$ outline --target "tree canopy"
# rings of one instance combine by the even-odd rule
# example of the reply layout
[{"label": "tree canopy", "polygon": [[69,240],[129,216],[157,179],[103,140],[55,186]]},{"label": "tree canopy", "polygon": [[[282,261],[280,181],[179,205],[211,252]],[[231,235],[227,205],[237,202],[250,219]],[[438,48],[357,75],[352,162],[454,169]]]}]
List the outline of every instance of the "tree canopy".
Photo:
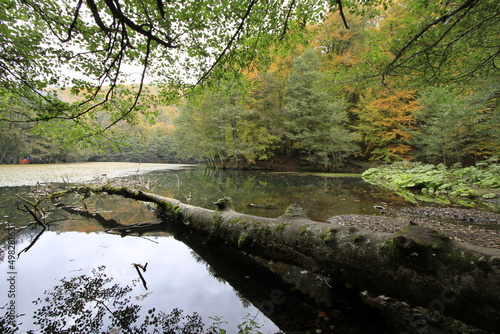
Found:
[{"label": "tree canopy", "polygon": [[[271,39],[283,37],[300,21],[304,25],[322,12],[325,4],[317,1],[286,2],[271,0],[213,1],[173,1],[149,0],[129,1],[109,0],[46,1],[14,0],[1,2],[1,64],[0,81],[3,88],[24,97],[34,93],[51,106],[51,111],[38,115],[23,114],[25,119],[31,121],[43,121],[51,119],[76,119],[87,115],[92,117],[99,108],[103,108],[120,93],[120,84],[129,81],[131,69],[139,73],[138,86],[132,97],[116,111],[116,107],[106,110],[114,113],[107,127],[133,116],[133,110],[139,106],[143,86],[147,77],[153,77],[164,83],[175,93],[181,83],[200,83],[210,74],[229,67],[245,66]],[[52,85],[71,86],[74,92],[83,95],[80,102],[62,108],[54,104],[52,97],[40,91]]]},{"label": "tree canopy", "polygon": [[[500,4],[495,0],[438,1],[434,0],[308,0],[304,1],[242,0],[165,1],[161,0],[5,0],[0,2],[0,125],[2,129],[1,156],[14,156],[23,152],[22,146],[10,143],[29,134],[59,147],[77,142],[99,146],[109,139],[123,138],[128,145],[137,148],[155,136],[171,148],[166,151],[158,147],[139,150],[173,158],[173,151],[185,152],[185,157],[204,157],[190,147],[186,132],[191,137],[211,130],[206,126],[196,130],[193,124],[183,128],[196,112],[202,113],[199,119],[215,116],[224,128],[225,148],[215,155],[208,149],[203,151],[213,159],[245,159],[252,161],[269,158],[278,150],[288,150],[286,141],[299,139],[289,126],[291,122],[306,121],[298,107],[307,97],[298,90],[301,81],[310,86],[317,108],[323,108],[303,135],[315,143],[304,148],[317,163],[338,166],[340,158],[353,153],[355,137],[360,148],[354,155],[368,159],[389,161],[419,157],[438,160],[455,153],[436,154],[438,129],[425,118],[427,114],[436,119],[447,115],[444,110],[428,110],[432,90],[446,94],[459,106],[463,103],[468,106],[464,116],[476,120],[474,131],[459,134],[467,140],[467,154],[457,160],[499,154],[494,134],[498,129],[498,72]],[[297,59],[305,57],[309,51],[317,55],[317,78],[309,83],[298,71]],[[160,111],[170,104],[182,107],[177,125]],[[128,123],[145,127],[146,132],[135,129],[133,137],[141,141],[140,145],[122,133]],[[163,122],[168,129],[153,131],[149,128],[156,122]],[[61,99],[61,90],[72,92],[73,99]],[[221,115],[210,115],[210,107]]]}]

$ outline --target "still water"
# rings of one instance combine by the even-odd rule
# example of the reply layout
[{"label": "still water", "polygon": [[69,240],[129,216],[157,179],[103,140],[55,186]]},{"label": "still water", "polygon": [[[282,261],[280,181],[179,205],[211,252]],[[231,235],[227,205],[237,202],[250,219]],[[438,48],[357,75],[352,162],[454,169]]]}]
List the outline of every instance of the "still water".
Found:
[{"label": "still water", "polygon": [[[288,206],[295,203],[302,207],[309,218],[320,221],[339,214],[377,214],[376,205],[392,208],[408,205],[401,197],[369,185],[356,176],[341,177],[242,171],[219,171],[187,166],[152,164],[88,164],[13,166],[0,166],[0,224],[0,262],[2,281],[12,278],[15,284],[1,284],[0,292],[0,316],[8,310],[8,306],[14,304],[17,314],[25,314],[16,319],[21,333],[41,326],[33,324],[34,312],[52,301],[34,304],[34,300],[46,298],[61,281],[80,276],[91,277],[99,267],[120,287],[130,287],[130,303],[142,307],[137,313],[143,316],[152,308],[168,313],[176,307],[188,315],[198,313],[207,327],[214,323],[234,334],[238,325],[249,319],[259,324],[262,333],[315,331],[333,331],[331,322],[334,317],[336,332],[347,333],[382,332],[386,326],[377,317],[377,312],[366,307],[347,291],[330,289],[327,283],[314,276],[309,276],[296,268],[285,268],[274,265],[263,266],[254,260],[224,247],[207,245],[204,240],[161,220],[143,204],[120,198],[97,196],[85,200],[75,199],[69,203],[72,207],[53,211],[45,218],[51,226],[42,234],[40,228],[24,227],[33,219],[17,209],[23,203],[15,194],[24,198],[37,182],[101,182],[120,177],[122,183],[199,206],[213,208],[213,202],[226,195],[234,199],[236,211],[274,218],[282,215]],[[162,225],[146,230],[141,236],[124,236],[112,228],[137,223],[157,223]],[[8,256],[8,244],[15,248],[15,259]],[[70,298],[72,291],[67,291],[58,298]],[[86,211],[74,210],[85,205]]]}]

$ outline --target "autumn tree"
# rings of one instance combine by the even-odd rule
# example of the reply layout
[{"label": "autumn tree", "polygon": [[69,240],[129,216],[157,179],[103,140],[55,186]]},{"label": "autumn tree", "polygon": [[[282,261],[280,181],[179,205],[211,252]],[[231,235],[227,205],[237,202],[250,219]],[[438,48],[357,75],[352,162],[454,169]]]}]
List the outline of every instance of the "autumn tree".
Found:
[{"label": "autumn tree", "polygon": [[[361,94],[368,98],[367,88],[380,83],[395,91],[420,90],[427,84],[437,86],[443,83],[481,91],[480,78],[497,77],[499,4],[497,0],[465,0],[446,2],[436,0],[368,1],[335,1],[313,0],[284,2],[275,0],[199,1],[190,0],[184,3],[152,0],[125,1],[121,0],[11,0],[0,3],[0,87],[23,100],[35,100],[38,112],[3,116],[1,123],[48,124],[46,130],[58,129],[47,137],[57,139],[72,147],[76,141],[100,145],[110,139],[102,138],[105,132],[112,141],[118,137],[110,130],[124,122],[134,123],[143,115],[150,119],[155,117],[156,105],[167,105],[187,89],[219,80],[229,73],[243,74],[252,65],[265,77],[266,85],[271,84],[281,88],[259,94],[254,91],[254,101],[244,101],[242,107],[244,112],[238,122],[251,128],[248,135],[260,134],[254,139],[243,140],[245,133],[238,131],[238,155],[246,155],[251,161],[270,155],[269,147],[283,139],[279,114],[284,101],[280,96],[291,68],[292,50],[308,43],[321,52],[326,60],[323,68],[328,78],[321,83],[330,94],[346,97],[349,105],[359,111],[365,106],[357,106]],[[80,97],[68,103],[60,103],[60,97],[46,92],[54,87],[68,88]],[[157,80],[161,88],[154,98],[144,89],[149,80]],[[255,106],[272,100],[273,106],[268,115]],[[493,145],[481,145],[476,150],[494,151]],[[253,152],[241,144],[253,142],[256,148]],[[405,155],[399,146],[394,155]],[[371,99],[385,99],[386,94]],[[388,155],[382,152],[376,160]],[[135,72],[135,79],[126,73]]]},{"label": "autumn tree", "polygon": [[389,92],[383,95],[372,90],[370,90],[362,97],[359,108],[356,112],[358,119],[354,127],[361,137],[361,144],[362,148],[358,155],[372,161],[381,161],[388,162],[401,160],[410,158],[411,148],[408,142],[410,140],[415,121],[412,113],[418,106],[415,97],[415,91],[405,91]]},{"label": "autumn tree", "polygon": [[[498,2],[494,0],[464,0],[452,2],[414,0],[410,1],[335,1],[313,0],[285,2],[272,0],[202,1],[175,2],[146,0],[130,2],[119,0],[75,0],[53,1],[14,0],[1,2],[0,84],[23,97],[28,92],[38,92],[49,85],[72,86],[75,93],[80,92],[84,99],[78,103],[64,108],[53,106],[51,97],[44,100],[53,107],[51,112],[25,119],[31,121],[57,119],[75,119],[93,115],[96,109],[103,108],[112,115],[108,126],[125,119],[133,118],[132,111],[137,106],[147,76],[155,77],[168,84],[171,94],[178,92],[173,85],[182,83],[187,76],[198,83],[232,69],[238,71],[267,53],[270,48],[299,35],[310,25],[320,22],[327,12],[338,12],[338,18],[346,28],[353,29],[353,19],[347,14],[368,15],[373,26],[382,26],[385,15],[401,8],[411,8],[398,12],[396,19],[401,28],[391,32],[390,51],[395,57],[385,59],[382,71],[376,74],[386,76],[422,73],[426,78],[451,77],[458,79],[490,74],[496,70],[495,64],[498,54]],[[120,84],[129,79],[124,69],[132,65],[138,75],[136,95],[122,109],[105,108],[120,89]],[[460,72],[451,70],[447,64],[456,64],[463,66]]]},{"label": "autumn tree", "polygon": [[283,98],[285,90],[285,77],[282,72],[277,74],[277,71],[268,70],[256,72],[254,76],[248,77],[250,87],[249,98],[247,102],[249,111],[247,121],[252,124],[248,130],[250,132],[256,131],[261,134],[260,138],[255,143],[262,143],[261,158],[270,158],[274,153],[282,151],[284,136],[284,119],[283,115],[284,107],[284,103]]}]

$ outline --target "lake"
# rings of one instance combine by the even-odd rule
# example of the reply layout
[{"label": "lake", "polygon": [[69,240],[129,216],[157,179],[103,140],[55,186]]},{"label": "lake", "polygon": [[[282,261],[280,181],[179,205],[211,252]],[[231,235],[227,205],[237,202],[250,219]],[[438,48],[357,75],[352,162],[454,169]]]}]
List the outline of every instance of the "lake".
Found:
[{"label": "lake", "polygon": [[[110,196],[94,196],[84,200],[76,198],[63,201],[69,205],[49,212],[45,220],[51,225],[43,234],[40,227],[25,227],[34,219],[17,209],[24,203],[17,196],[25,198],[37,183],[58,187],[62,183],[91,183],[118,180],[128,186],[174,198],[193,205],[211,208],[217,199],[228,196],[234,199],[236,211],[268,217],[279,217],[290,204],[299,204],[310,219],[321,221],[339,214],[379,214],[378,205],[392,211],[412,204],[395,194],[365,183],[360,177],[352,175],[321,175],[251,171],[222,171],[182,165],[123,163],[83,163],[50,165],[0,165],[0,239],[2,250],[0,257],[0,275],[11,284],[2,284],[0,288],[0,307],[14,305],[17,313],[24,314],[16,319],[21,332],[40,329],[43,322],[33,324],[34,319],[50,319],[61,327],[88,325],[102,315],[102,325],[118,334],[120,325],[113,323],[114,314],[122,309],[133,310],[138,318],[129,315],[127,319],[144,319],[150,314],[164,312],[163,319],[175,309],[183,311],[184,324],[188,316],[198,314],[206,327],[223,328],[233,334],[241,323],[258,324],[261,333],[316,331],[330,332],[333,321],[337,333],[383,333],[387,328],[376,311],[366,306],[350,290],[333,288],[325,281],[298,268],[260,262],[228,248],[208,245],[205,240],[173,222],[165,222],[143,203]],[[158,223],[135,236],[121,233],[115,228],[138,223]],[[75,296],[89,297],[81,306],[84,316],[68,315]],[[122,304],[113,299],[112,293],[97,294],[107,287],[102,282],[116,287],[108,291],[127,291],[121,297]],[[71,319],[64,325],[56,319]],[[48,312],[51,307],[59,312]],[[101,279],[105,274],[109,282]]]}]

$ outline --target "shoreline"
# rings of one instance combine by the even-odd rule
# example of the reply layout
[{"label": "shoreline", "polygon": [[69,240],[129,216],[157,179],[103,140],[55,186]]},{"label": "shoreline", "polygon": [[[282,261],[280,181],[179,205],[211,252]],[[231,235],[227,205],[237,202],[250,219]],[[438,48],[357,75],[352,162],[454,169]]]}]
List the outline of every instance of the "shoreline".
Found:
[{"label": "shoreline", "polygon": [[354,226],[363,229],[379,232],[385,232],[392,233],[406,227],[412,222],[425,227],[433,229],[455,241],[477,246],[496,249],[500,249],[500,213],[487,212],[474,209],[423,207],[407,208],[397,210],[381,210],[380,215],[375,216],[363,215],[342,215],[329,218],[327,222],[336,223],[347,226]]},{"label": "shoreline", "polygon": [[170,164],[150,163],[128,162],[82,162],[80,163],[40,164],[24,164],[0,165],[0,187],[34,186],[40,183],[85,183],[94,181],[97,179],[109,179],[134,175],[139,175],[160,170],[177,170],[187,168],[193,165],[183,164]]}]

